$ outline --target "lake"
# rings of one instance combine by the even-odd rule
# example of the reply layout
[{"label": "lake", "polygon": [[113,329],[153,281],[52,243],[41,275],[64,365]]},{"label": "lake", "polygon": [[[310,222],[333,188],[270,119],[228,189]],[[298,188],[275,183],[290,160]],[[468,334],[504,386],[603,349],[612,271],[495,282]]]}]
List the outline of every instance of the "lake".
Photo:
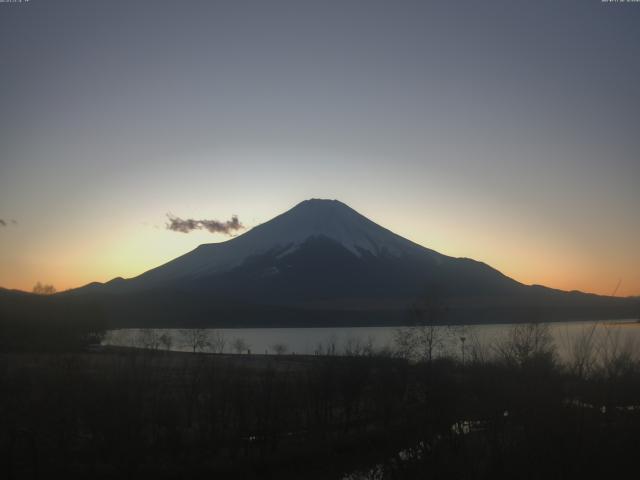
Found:
[{"label": "lake", "polygon": [[[225,353],[249,352],[256,354],[283,352],[309,355],[327,353],[342,354],[352,352],[358,353],[368,348],[377,351],[384,349],[393,349],[397,327],[340,327],[336,328],[271,328],[213,329],[121,329],[108,331],[102,345],[168,349],[176,351],[192,351],[194,342],[198,344],[197,351]],[[550,332],[561,359],[566,359],[577,341],[593,332],[595,348],[626,349],[635,353],[640,345],[640,323],[634,320],[617,320],[594,322],[565,322],[549,323]],[[437,353],[461,356],[463,351],[468,355],[473,348],[489,352],[494,344],[505,338],[514,326],[510,324],[489,324],[483,325],[444,327],[436,327],[438,337],[442,340]]]}]

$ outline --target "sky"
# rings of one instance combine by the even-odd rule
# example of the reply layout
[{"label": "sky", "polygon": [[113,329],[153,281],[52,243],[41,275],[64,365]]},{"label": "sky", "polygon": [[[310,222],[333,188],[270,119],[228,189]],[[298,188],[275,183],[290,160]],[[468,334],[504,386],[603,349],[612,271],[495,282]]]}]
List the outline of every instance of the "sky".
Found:
[{"label": "sky", "polygon": [[249,229],[311,197],[338,199],[392,231],[443,254],[480,260],[524,283],[610,294],[640,296],[640,3],[610,3],[599,0],[318,1],[174,0],[32,0],[0,4],[0,287],[30,290],[38,280],[62,290],[119,276],[132,277],[205,243],[227,241],[229,235],[201,228],[188,233],[167,229],[170,217],[230,221],[234,215]]}]

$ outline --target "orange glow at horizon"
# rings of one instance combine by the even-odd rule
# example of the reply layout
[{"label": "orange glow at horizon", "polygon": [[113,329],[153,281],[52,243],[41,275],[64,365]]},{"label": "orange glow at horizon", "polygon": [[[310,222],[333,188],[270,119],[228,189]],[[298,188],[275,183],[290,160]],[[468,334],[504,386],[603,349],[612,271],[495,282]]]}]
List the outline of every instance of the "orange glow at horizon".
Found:
[{"label": "orange glow at horizon", "polygon": [[[632,265],[640,265],[640,254],[634,259],[618,258],[615,251],[596,263],[587,250],[574,247],[568,238],[562,241],[552,235],[540,234],[533,239],[524,232],[510,231],[495,235],[490,228],[480,229],[475,225],[454,224],[444,219],[438,227],[427,231],[424,226],[414,225],[407,219],[395,218],[395,225],[385,224],[383,215],[373,220],[420,244],[449,256],[471,258],[485,263],[523,284],[537,284],[564,290],[575,290],[611,296],[618,282],[622,281],[616,296],[632,296],[640,294],[640,274]],[[33,248],[28,264],[18,264],[17,260],[5,259],[5,267],[0,272],[0,287],[30,291],[37,281],[54,285],[58,291],[79,287],[94,281],[105,282],[116,277],[131,278],[189,252],[200,244],[227,240],[225,236],[198,232],[187,234],[170,232],[158,227],[138,226],[130,229],[111,230],[110,234],[78,239],[75,245],[66,244],[66,238],[47,243],[46,248]],[[496,238],[504,238],[503,243],[497,243]],[[57,253],[50,257],[50,248]]]}]

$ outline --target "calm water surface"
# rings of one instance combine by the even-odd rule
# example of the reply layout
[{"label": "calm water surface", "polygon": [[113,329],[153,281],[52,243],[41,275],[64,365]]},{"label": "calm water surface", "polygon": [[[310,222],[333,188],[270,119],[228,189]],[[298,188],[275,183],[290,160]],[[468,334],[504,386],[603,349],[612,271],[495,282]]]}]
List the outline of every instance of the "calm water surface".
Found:
[{"label": "calm water surface", "polygon": [[[277,344],[284,347],[288,353],[303,354],[315,354],[333,350],[337,354],[369,346],[376,350],[388,348],[393,349],[397,327],[342,327],[338,328],[254,328],[232,329],[203,329],[203,334],[210,345],[198,349],[204,351],[220,351],[221,346],[224,353],[234,353],[234,343],[240,338],[252,353],[275,353]],[[619,320],[615,321],[549,323],[550,332],[560,357],[566,358],[577,341],[593,332],[595,348],[607,347],[637,352],[640,345],[640,323],[634,320]],[[467,355],[474,348],[489,351],[493,345],[506,337],[514,325],[506,324],[445,327],[436,327],[443,341],[438,353],[461,355],[463,342]],[[149,344],[149,340],[166,334],[171,340],[170,350],[189,351],[193,349],[191,339],[194,330],[180,329],[120,329],[109,331],[104,340],[103,345],[142,347]]]}]

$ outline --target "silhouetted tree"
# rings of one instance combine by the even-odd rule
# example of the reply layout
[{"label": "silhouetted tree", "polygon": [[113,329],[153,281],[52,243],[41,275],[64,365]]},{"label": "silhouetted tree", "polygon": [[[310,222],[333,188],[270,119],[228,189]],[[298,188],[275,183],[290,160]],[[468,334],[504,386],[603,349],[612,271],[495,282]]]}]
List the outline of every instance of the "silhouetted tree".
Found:
[{"label": "silhouetted tree", "polygon": [[185,338],[187,346],[191,348],[193,353],[200,351],[202,351],[209,346],[209,343],[207,335],[207,329],[196,328],[194,329],[185,329],[181,331],[184,338]]},{"label": "silhouetted tree", "polygon": [[508,364],[520,366],[525,366],[530,363],[543,361],[550,362],[554,362],[556,352],[554,343],[549,324],[543,323],[514,324],[508,332],[505,338],[496,343],[495,348],[500,358]]},{"label": "silhouetted tree", "polygon": [[226,339],[223,333],[217,330],[215,330],[211,335],[210,345],[209,346],[210,350],[214,353],[219,353],[219,354],[223,353],[226,345]]},{"label": "silhouetted tree", "polygon": [[158,350],[162,342],[162,337],[157,329],[144,329],[139,332],[137,340],[138,345],[142,348],[150,350]]},{"label": "silhouetted tree", "polygon": [[36,294],[43,295],[50,295],[55,294],[57,290],[56,289],[53,285],[49,284],[42,284],[42,283],[38,281],[36,285],[33,288],[32,292]]},{"label": "silhouetted tree", "polygon": [[170,352],[173,341],[172,335],[168,332],[164,332],[160,337],[159,339],[160,343],[164,348],[166,350]]},{"label": "silhouetted tree", "polygon": [[246,341],[242,338],[238,337],[239,338],[235,338],[232,344],[232,347],[235,352],[235,353],[239,354],[244,352],[248,350],[249,346]]},{"label": "silhouetted tree", "polygon": [[414,325],[409,327],[402,327],[396,330],[394,338],[398,351],[402,357],[423,360],[431,363],[437,353],[443,350],[447,341],[456,336],[453,327],[444,324],[447,308],[438,289],[432,288],[413,305],[410,313],[413,320]]},{"label": "silhouetted tree", "polygon": [[288,349],[287,345],[283,343],[277,343],[273,345],[272,345],[271,349],[278,355],[282,355],[286,353]]}]

